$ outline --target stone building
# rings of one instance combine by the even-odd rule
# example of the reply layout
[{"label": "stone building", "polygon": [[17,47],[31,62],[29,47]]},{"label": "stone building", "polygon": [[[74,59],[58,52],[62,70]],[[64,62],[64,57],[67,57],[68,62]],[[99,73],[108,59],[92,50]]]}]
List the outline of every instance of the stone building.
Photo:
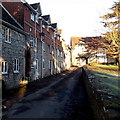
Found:
[{"label": "stone building", "polygon": [[25,74],[26,78],[30,81],[35,80],[41,77],[41,48],[42,44],[41,39],[41,19],[39,18],[41,15],[42,14],[41,11],[40,3],[30,4],[29,4],[25,1],[18,0],[20,1],[18,2],[2,2],[3,5],[13,16],[20,24],[24,29],[27,34],[26,37],[26,46],[25,55],[26,59],[25,70]]},{"label": "stone building", "polygon": [[31,81],[46,77],[47,76],[59,73],[64,70],[63,65],[64,57],[64,53],[60,39],[60,35],[57,31],[57,23],[52,23],[51,20],[50,15],[42,15],[40,3],[30,4],[29,4],[24,0],[19,0],[19,2],[2,2],[2,6],[3,5],[5,9],[7,9],[14,19],[19,22],[19,24],[25,32],[25,49],[24,53],[25,59],[25,69],[22,70],[25,71],[25,78],[29,80],[27,81]]},{"label": "stone building", "polygon": [[62,60],[64,60],[63,64],[64,68],[63,66],[64,70],[68,70],[71,66],[71,50],[70,46],[65,44],[65,40],[62,38],[61,40],[64,53],[63,55],[64,59]]},{"label": "stone building", "polygon": [[20,81],[25,78],[25,33],[23,28],[14,18],[1,4],[0,5],[2,8],[2,19],[0,19],[1,22],[2,20],[2,26],[0,30],[2,35],[1,39],[0,37],[1,44],[2,42],[1,51],[2,51],[0,59],[0,72],[2,80],[5,82],[7,89],[8,89],[19,86]]}]

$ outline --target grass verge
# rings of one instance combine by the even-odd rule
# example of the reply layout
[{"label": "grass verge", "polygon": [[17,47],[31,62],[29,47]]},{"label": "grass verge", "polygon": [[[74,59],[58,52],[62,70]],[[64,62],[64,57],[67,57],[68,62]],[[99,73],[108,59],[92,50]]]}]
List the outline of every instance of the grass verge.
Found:
[{"label": "grass verge", "polygon": [[110,65],[103,65],[95,64],[93,65],[86,65],[86,66],[91,72],[93,76],[94,74],[95,78],[96,79],[92,79],[92,83],[95,88],[96,88],[97,92],[99,92],[102,97],[103,105],[104,103],[106,113],[108,113],[111,119],[112,118],[116,118],[120,117],[119,112],[120,114],[120,102],[119,104],[120,96],[120,81],[118,75],[119,77],[118,72],[118,66]]}]

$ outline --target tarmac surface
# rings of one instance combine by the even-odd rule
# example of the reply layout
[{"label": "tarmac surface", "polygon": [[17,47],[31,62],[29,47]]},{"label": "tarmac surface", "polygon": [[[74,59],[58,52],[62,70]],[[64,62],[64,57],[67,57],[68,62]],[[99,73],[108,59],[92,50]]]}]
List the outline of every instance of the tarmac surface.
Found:
[{"label": "tarmac surface", "polygon": [[94,119],[91,107],[88,100],[86,91],[84,87],[83,80],[81,76],[82,72],[82,68],[78,68],[71,71],[64,72],[61,74],[54,76],[46,78],[47,79],[42,82],[34,82],[27,86],[25,86],[14,96],[8,100],[5,101],[4,104],[8,109],[4,110],[3,113],[3,120],[5,119],[12,118],[10,119],[17,118],[22,118],[20,119],[27,118],[61,118],[61,119],[65,118],[71,120],[94,120]]}]

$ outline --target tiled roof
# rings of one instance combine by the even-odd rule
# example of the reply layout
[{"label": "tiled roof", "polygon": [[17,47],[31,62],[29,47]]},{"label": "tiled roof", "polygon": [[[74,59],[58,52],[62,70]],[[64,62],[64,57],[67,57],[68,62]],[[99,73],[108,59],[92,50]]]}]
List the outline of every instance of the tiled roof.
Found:
[{"label": "tiled roof", "polygon": [[50,15],[43,15],[45,16],[41,16],[45,19],[44,20],[48,21],[50,19]]},{"label": "tiled roof", "polygon": [[57,28],[57,23],[53,23],[50,25],[54,28]]},{"label": "tiled roof", "polygon": [[4,9],[3,8],[2,6],[2,20],[18,28],[22,29],[22,28],[18,22],[13,18],[15,17],[12,17],[12,16],[9,12]]}]

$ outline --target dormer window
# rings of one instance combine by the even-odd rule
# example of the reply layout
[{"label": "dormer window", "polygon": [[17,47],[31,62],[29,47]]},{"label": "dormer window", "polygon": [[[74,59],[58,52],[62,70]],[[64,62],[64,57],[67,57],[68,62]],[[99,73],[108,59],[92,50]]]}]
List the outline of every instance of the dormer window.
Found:
[{"label": "dormer window", "polygon": [[42,23],[42,27],[45,28],[45,25],[43,24]]},{"label": "dormer window", "polygon": [[56,38],[56,32],[54,32],[54,38]]},{"label": "dormer window", "polygon": [[30,17],[32,21],[35,21],[35,16],[32,12],[30,16]]},{"label": "dormer window", "polygon": [[49,33],[49,26],[47,26],[47,30]]},{"label": "dormer window", "polygon": [[42,27],[45,28],[46,24],[46,22],[44,21],[42,21]]},{"label": "dormer window", "polygon": [[36,15],[36,23],[40,23],[38,21],[38,15]]}]

